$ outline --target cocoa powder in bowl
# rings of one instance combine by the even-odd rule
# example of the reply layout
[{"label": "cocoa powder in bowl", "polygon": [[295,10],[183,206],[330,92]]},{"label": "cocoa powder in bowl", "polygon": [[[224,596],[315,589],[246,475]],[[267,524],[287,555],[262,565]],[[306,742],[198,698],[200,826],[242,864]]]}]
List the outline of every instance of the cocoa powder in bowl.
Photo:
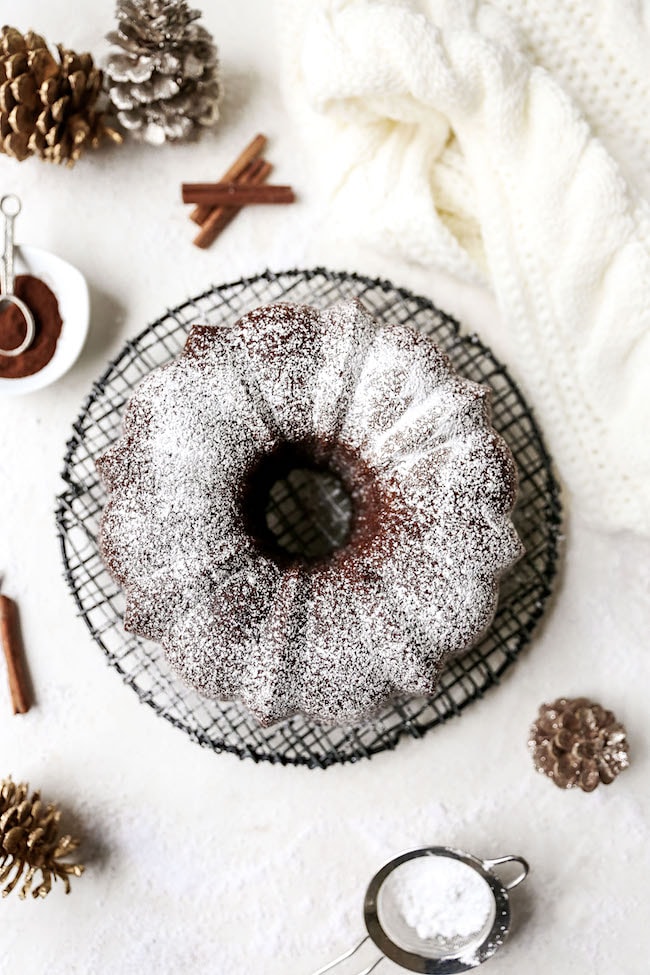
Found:
[{"label": "cocoa powder in bowl", "polygon": [[[20,355],[13,357],[0,354],[0,378],[22,378],[39,372],[51,359],[54,354],[63,324],[60,313],[57,298],[50,288],[40,279],[31,275],[18,275],[15,280],[14,292],[31,310],[35,323],[35,337],[31,345]],[[25,321],[18,308],[8,303],[0,304],[0,349],[10,349],[18,347],[25,337]]]}]

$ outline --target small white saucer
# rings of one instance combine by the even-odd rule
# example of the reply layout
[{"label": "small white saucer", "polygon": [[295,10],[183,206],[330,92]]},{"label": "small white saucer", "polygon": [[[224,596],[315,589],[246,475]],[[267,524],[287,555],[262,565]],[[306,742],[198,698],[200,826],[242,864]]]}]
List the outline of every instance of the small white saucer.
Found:
[{"label": "small white saucer", "polygon": [[0,378],[0,396],[22,395],[48,386],[66,373],[77,360],[81,352],[88,332],[90,307],[88,286],[84,277],[79,270],[58,256],[36,247],[19,245],[15,251],[15,274],[30,274],[42,280],[56,295],[63,324],[53,357],[39,372],[23,378]]}]

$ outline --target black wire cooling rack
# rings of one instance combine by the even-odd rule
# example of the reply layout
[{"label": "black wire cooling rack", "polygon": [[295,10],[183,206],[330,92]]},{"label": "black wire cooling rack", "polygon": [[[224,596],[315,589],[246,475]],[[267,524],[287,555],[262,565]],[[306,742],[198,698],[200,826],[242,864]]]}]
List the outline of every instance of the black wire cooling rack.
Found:
[{"label": "black wire cooling rack", "polygon": [[[320,269],[271,273],[212,288],[165,314],[127,344],[94,385],[73,428],[61,473],[67,487],[58,499],[57,524],[66,577],[82,618],[112,665],[143,702],[203,746],[258,760],[325,768],[339,762],[354,761],[394,747],[403,735],[418,737],[461,711],[497,683],[529,641],[549,597],[557,566],[561,505],[550,458],[529,408],[506,369],[474,335],[461,335],[458,324],[428,301],[383,281]],[[122,411],[131,393],[144,376],[179,353],[192,323],[228,325],[256,306],[282,300],[325,306],[349,297],[358,297],[375,317],[388,323],[410,322],[430,336],[447,352],[461,375],[493,387],[493,424],[511,446],[519,469],[520,489],[514,520],[527,552],[502,583],[498,612],[481,644],[447,665],[434,697],[396,700],[370,722],[352,727],[324,728],[296,716],[270,728],[261,728],[242,705],[207,701],[181,683],[169,669],[160,647],[123,631],[124,598],[101,561],[96,540],[99,518],[106,497],[93,463],[120,435]],[[268,513],[286,536],[311,545],[313,526],[301,500],[300,485],[287,481],[275,498],[276,508]],[[340,504],[334,484],[330,498],[332,505]]]}]

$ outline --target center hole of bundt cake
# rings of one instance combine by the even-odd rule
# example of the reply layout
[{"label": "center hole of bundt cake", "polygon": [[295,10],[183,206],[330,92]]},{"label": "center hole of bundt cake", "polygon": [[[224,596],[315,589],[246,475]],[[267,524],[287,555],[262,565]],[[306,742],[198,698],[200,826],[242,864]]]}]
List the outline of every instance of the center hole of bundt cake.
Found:
[{"label": "center hole of bundt cake", "polygon": [[352,501],[340,477],[328,464],[316,460],[307,448],[286,445],[263,458],[251,474],[244,491],[243,510],[248,529],[267,552],[283,561],[290,557],[298,557],[310,560],[321,559],[344,545],[349,535],[352,516]]}]

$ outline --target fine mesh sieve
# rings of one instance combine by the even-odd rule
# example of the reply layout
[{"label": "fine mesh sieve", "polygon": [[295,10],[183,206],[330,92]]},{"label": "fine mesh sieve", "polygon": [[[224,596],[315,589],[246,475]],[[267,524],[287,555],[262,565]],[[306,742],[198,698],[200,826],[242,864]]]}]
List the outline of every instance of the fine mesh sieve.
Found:
[{"label": "fine mesh sieve", "polygon": [[[410,971],[431,975],[456,975],[474,968],[493,955],[506,939],[510,925],[509,891],[525,879],[530,868],[521,856],[509,855],[493,859],[482,860],[460,850],[441,846],[434,846],[404,853],[383,866],[370,882],[364,901],[364,921],[368,933],[359,943],[316,971],[312,975],[324,975],[354,956],[370,941],[379,949],[380,955],[367,962],[357,975],[367,975],[387,959]],[[479,890],[484,883],[487,909],[476,929],[451,937],[446,932],[441,936],[419,934],[404,918],[397,896],[399,875],[416,859],[431,858],[432,864],[445,857],[468,871],[469,889]],[[516,863],[522,868],[511,881],[503,881],[494,873],[494,868],[507,863]]]}]

